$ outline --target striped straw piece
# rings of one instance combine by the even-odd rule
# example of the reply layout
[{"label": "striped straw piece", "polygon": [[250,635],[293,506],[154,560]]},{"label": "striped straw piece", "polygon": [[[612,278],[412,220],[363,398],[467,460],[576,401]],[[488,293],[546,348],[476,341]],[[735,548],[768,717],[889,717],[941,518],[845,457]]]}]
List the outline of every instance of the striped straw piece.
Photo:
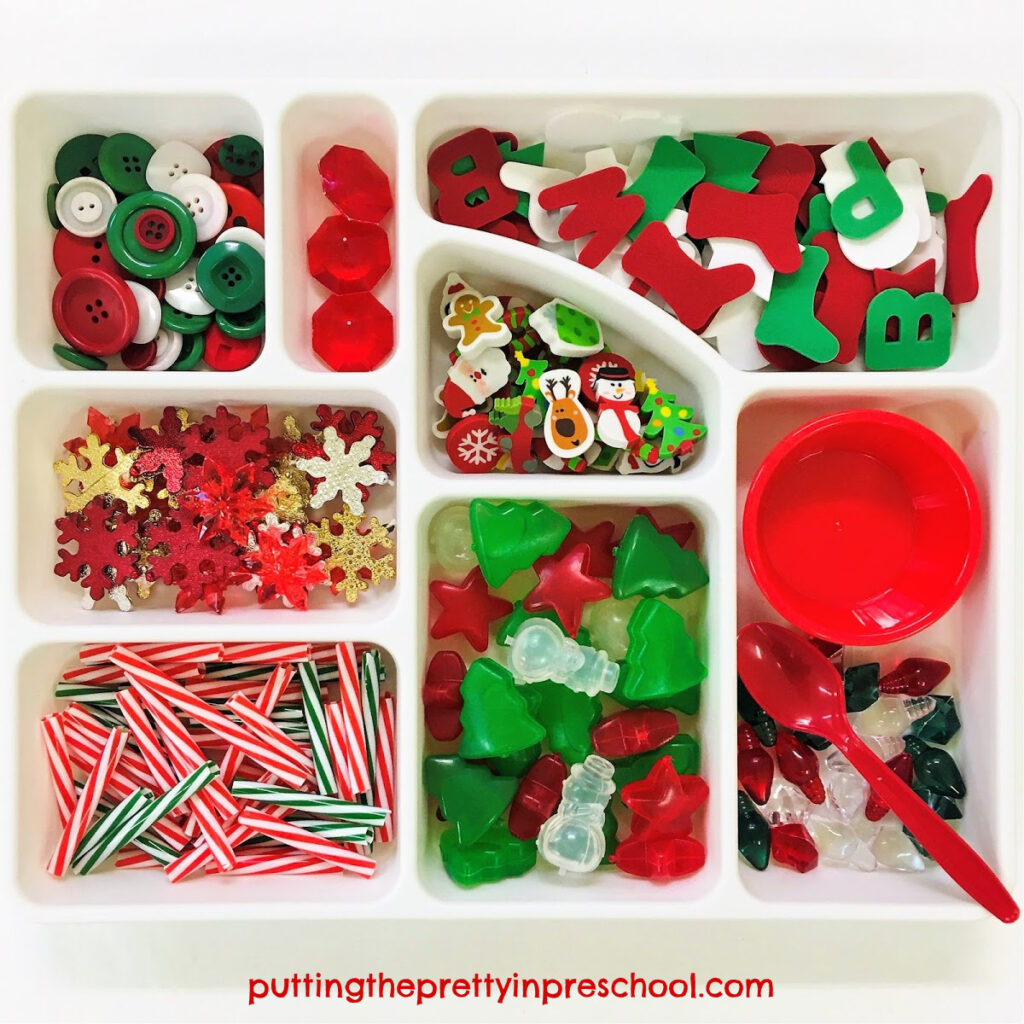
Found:
[{"label": "striped straw piece", "polygon": [[172,643],[122,644],[107,643],[84,645],[79,652],[79,660],[85,664],[95,664],[114,660],[110,656],[117,647],[136,654],[150,662],[159,664],[176,663],[219,662],[222,658],[223,645],[216,643]]},{"label": "striped straw piece", "polygon": [[118,694],[117,701],[123,713],[136,745],[143,759],[162,790],[170,789],[178,780],[160,744],[159,738],[136,695],[130,689]]},{"label": "striped straw piece", "polygon": [[238,780],[232,786],[232,796],[305,811],[310,814],[372,826],[380,825],[385,821],[389,813],[386,809],[313,793],[303,793],[280,786],[255,783]]},{"label": "striped straw piece", "polygon": [[236,695],[227,702],[227,706],[251,732],[272,746],[283,756],[290,758],[309,779],[313,779],[314,763],[293,740],[288,737],[277,724],[260,712],[258,708],[244,696]]},{"label": "striped straw piece", "polygon": [[379,651],[372,649],[363,654],[361,662],[361,715],[367,755],[368,777],[369,784],[368,791],[372,792],[375,784],[375,767],[374,763],[378,744],[380,687],[384,677],[384,673]]},{"label": "striped straw piece", "polygon": [[140,851],[131,851],[129,850],[119,854],[115,860],[114,868],[125,869],[134,869],[161,868],[160,862],[148,855]]},{"label": "striped straw piece", "polygon": [[116,705],[116,696],[119,690],[105,687],[67,683],[58,683],[54,690],[54,696],[59,699],[77,701],[81,703],[109,705]]},{"label": "striped straw piece", "polygon": [[336,654],[339,671],[339,691],[343,714],[345,747],[352,789],[355,794],[367,792],[370,788],[368,757],[362,719],[361,698],[361,680],[354,645],[350,643],[336,644]]},{"label": "striped straw piece", "polygon": [[[147,832],[135,837],[132,841],[132,845],[156,861],[159,865],[167,865],[179,857],[178,848],[174,848],[155,838]],[[152,831],[156,830],[155,824]]]},{"label": "striped straw piece", "polygon": [[230,871],[219,873],[229,875],[311,875],[344,873],[345,868],[338,864],[328,863],[316,857],[307,856],[297,853],[291,854],[256,854],[239,857],[235,868]]},{"label": "striped straw piece", "polygon": [[77,798],[74,782],[74,778],[64,726],[64,720],[62,714],[50,714],[41,719],[41,729],[48,762],[49,772],[56,799],[60,823],[63,828],[73,814]]},{"label": "striped straw piece", "polygon": [[311,833],[340,842],[349,842],[359,844],[366,844],[370,842],[373,836],[373,828],[369,826],[335,822],[327,822],[316,819],[305,819],[287,818],[288,823]]},{"label": "striped straw piece", "polygon": [[[377,770],[373,798],[376,804],[393,812],[395,807],[394,762],[395,740],[395,702],[392,694],[385,694],[381,696],[379,717],[380,725],[376,755]],[[395,830],[395,816],[392,812],[377,831],[377,837],[382,843],[394,840]]]},{"label": "striped straw piece", "polygon": [[317,787],[322,795],[337,793],[337,786],[332,769],[327,734],[325,713],[320,694],[321,690],[317,669],[313,663],[306,661],[298,665],[303,707],[311,740]]},{"label": "striped straw piece", "polygon": [[274,643],[264,642],[262,643],[232,643],[224,644],[224,661],[236,664],[248,664],[271,665],[284,662],[300,662],[308,659],[310,651],[309,643],[293,642],[282,642]]},{"label": "striped straw piece", "polygon": [[239,823],[248,826],[265,835],[305,853],[330,863],[339,865],[350,872],[369,878],[375,873],[375,863],[372,858],[341,847],[328,840],[305,831],[264,812],[246,808],[239,817]]},{"label": "striped straw piece", "polygon": [[351,801],[355,796],[352,785],[346,749],[344,714],[340,702],[327,702],[325,708],[328,738],[338,795],[341,799]]},{"label": "striped straw piece", "polygon": [[77,874],[80,867],[96,848],[103,844],[146,805],[153,801],[154,795],[149,789],[139,788],[99,818],[83,838],[72,860],[72,868]]},{"label": "striped straw piece", "polygon": [[[85,731],[79,721],[72,718],[69,710],[65,728],[70,752],[73,758],[76,753],[88,760],[94,760],[98,758],[108,736],[117,729],[104,726],[94,720],[90,722],[98,731],[99,739],[93,730]],[[129,785],[131,790],[141,787],[159,789],[159,784],[151,775],[145,763],[134,750],[126,748],[116,770],[115,775],[118,780]]]},{"label": "striped straw piece", "polygon": [[[82,665],[64,672],[61,676],[61,681],[78,685],[108,686],[127,685],[128,679],[122,670],[107,663],[96,665]],[[203,675],[203,666],[195,663],[176,663],[167,667],[179,681],[189,680],[199,678]]]}]

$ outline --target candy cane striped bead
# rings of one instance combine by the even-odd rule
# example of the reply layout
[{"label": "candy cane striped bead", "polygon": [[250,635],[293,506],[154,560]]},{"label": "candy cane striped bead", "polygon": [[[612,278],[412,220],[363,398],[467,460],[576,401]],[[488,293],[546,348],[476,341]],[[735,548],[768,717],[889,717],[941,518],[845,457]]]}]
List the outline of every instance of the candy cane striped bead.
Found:
[{"label": "candy cane striped bead", "polygon": [[129,690],[118,693],[117,701],[124,715],[136,744],[151,773],[163,790],[170,789],[177,782],[177,778],[161,746],[157,735],[135,694]]},{"label": "candy cane striped bead", "polygon": [[344,715],[340,702],[327,702],[324,706],[328,739],[335,779],[337,783],[337,791],[339,798],[349,801],[354,800],[355,796],[353,789],[346,747]]},{"label": "candy cane striped bead", "polygon": [[96,664],[112,660],[111,655],[117,647],[130,651],[153,663],[175,663],[216,662],[221,660],[223,645],[215,643],[174,643],[122,644],[106,643],[84,645],[79,652],[79,660],[86,664]]},{"label": "candy cane striped bead", "polygon": [[356,794],[368,791],[370,787],[368,756],[362,718],[361,695],[361,680],[353,643],[336,644],[336,654],[339,671],[339,690],[345,729],[345,746],[352,788]]},{"label": "candy cane striped bead", "polygon": [[377,770],[373,795],[374,803],[392,812],[378,829],[376,834],[381,842],[393,840],[395,832],[395,819],[393,811],[395,806],[394,763],[395,737],[395,702],[392,694],[384,694],[380,700],[380,728],[376,753]]},{"label": "candy cane striped bead", "polygon": [[59,714],[50,714],[41,719],[41,729],[48,762],[49,772],[57,803],[59,820],[63,828],[73,814],[77,799],[72,768],[64,726],[63,716]]},{"label": "candy cane striped bead", "polygon": [[283,732],[281,728],[264,715],[251,701],[239,694],[227,701],[227,705],[253,734],[262,739],[270,745],[282,756],[290,759],[306,778],[313,778],[314,762],[304,753],[300,747]]},{"label": "candy cane striped bead", "polygon": [[311,740],[317,787],[321,794],[329,794],[337,792],[337,785],[332,768],[326,726],[326,716],[320,694],[321,690],[317,670],[313,664],[307,661],[299,664],[298,668],[303,699],[303,709]]},{"label": "candy cane striped bead", "polygon": [[336,864],[353,873],[369,878],[375,873],[375,863],[372,858],[343,848],[328,840],[307,832],[273,816],[257,810],[246,808],[239,817],[239,823],[251,827],[260,833],[266,835],[300,851],[330,863]]},{"label": "candy cane striped bead", "polygon": [[224,661],[236,664],[256,664],[263,665],[287,662],[299,662],[308,660],[310,649],[309,643],[280,642],[276,643],[232,643],[224,644]]},{"label": "candy cane striped bead", "polygon": [[[269,714],[274,708],[289,685],[294,674],[293,666],[281,663],[276,666],[266,681],[259,689],[255,706],[262,714]],[[230,747],[221,765],[221,778],[228,787],[237,775],[246,754],[237,747]]]}]

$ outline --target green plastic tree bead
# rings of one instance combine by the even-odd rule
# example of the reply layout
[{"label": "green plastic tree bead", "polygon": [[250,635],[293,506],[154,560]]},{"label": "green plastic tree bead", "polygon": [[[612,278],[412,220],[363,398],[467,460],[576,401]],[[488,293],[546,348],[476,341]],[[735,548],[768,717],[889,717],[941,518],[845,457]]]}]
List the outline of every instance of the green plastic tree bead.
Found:
[{"label": "green plastic tree bead", "polygon": [[[497,632],[497,642],[503,646],[509,646],[516,633],[525,621],[529,619],[544,618],[554,623],[564,634],[568,635],[556,613],[551,610],[545,610],[529,612],[524,609],[522,601],[513,602],[513,612],[499,624]],[[577,643],[586,643],[577,637]]]},{"label": "green plastic tree bead", "polygon": [[800,240],[802,244],[809,245],[817,235],[824,231],[832,231],[834,227],[831,218],[831,205],[826,195],[822,192],[817,194],[810,199],[808,206],[808,225]]},{"label": "green plastic tree bead", "polygon": [[612,582],[613,597],[621,599],[640,594],[645,597],[667,596],[674,598],[681,598],[707,585],[709,578],[697,555],[693,552],[682,548],[672,537],[659,532],[647,516],[637,515],[630,521],[616,550]]},{"label": "green plastic tree bead", "polygon": [[431,796],[439,799],[444,784],[447,779],[459,773],[467,764],[462,758],[454,754],[445,754],[441,755],[431,755],[424,758],[422,769],[422,775],[424,787]]},{"label": "green plastic tree bead", "polygon": [[832,199],[831,216],[837,232],[850,239],[864,239],[881,230],[896,220],[903,213],[903,202],[868,143],[864,141],[856,141],[848,146],[846,160],[856,180]]},{"label": "green plastic tree bead", "polygon": [[759,871],[764,871],[770,861],[770,826],[747,795],[742,790],[738,790],[738,842],[739,852],[752,867]]},{"label": "green plastic tree bead", "polygon": [[[943,365],[950,359],[953,319],[951,304],[945,296],[937,292],[930,292],[915,296],[901,288],[891,288],[878,293],[868,306],[865,324],[865,365],[872,370],[893,370],[935,368]],[[887,336],[888,323],[894,319],[897,324],[897,338],[891,341]],[[931,326],[923,332],[928,336],[921,337],[925,323]]]},{"label": "green plastic tree bead", "polygon": [[439,802],[441,811],[445,818],[455,826],[460,845],[467,846],[479,840],[510,804],[518,787],[518,781],[514,778],[493,775],[484,765],[464,764],[446,777],[440,792]]},{"label": "green plastic tree bead", "polygon": [[535,866],[537,857],[536,841],[521,840],[511,835],[504,823],[498,823],[493,826],[475,843],[469,846],[460,845],[455,829],[448,829],[441,835],[440,848],[442,862],[449,877],[457,884],[468,887],[522,875]]},{"label": "green plastic tree bead", "polygon": [[524,688],[525,697],[531,713],[546,731],[548,744],[552,751],[561,755],[567,765],[582,762],[593,751],[591,730],[601,716],[601,704],[599,699],[555,682],[538,682]]},{"label": "green plastic tree bead", "polygon": [[948,743],[959,730],[961,726],[954,700],[951,696],[931,694],[936,703],[934,710],[926,716],[913,722],[910,728],[911,734],[929,743],[944,745]]},{"label": "green plastic tree bead", "polygon": [[814,316],[814,303],[818,285],[828,262],[828,253],[822,247],[808,246],[804,249],[800,269],[791,274],[775,273],[769,298],[755,329],[755,337],[762,345],[788,348],[818,363],[828,363],[839,354],[839,339]]},{"label": "green plastic tree bead", "polygon": [[506,756],[542,741],[545,734],[543,726],[530,715],[525,698],[515,685],[511,674],[502,666],[488,658],[477,658],[469,667],[460,689],[463,699],[463,707],[460,716],[463,732],[458,754],[465,759],[482,759]]},{"label": "green plastic tree bead", "polygon": [[688,191],[701,181],[705,174],[704,163],[678,140],[671,136],[662,136],[655,140],[648,162],[632,184],[622,191],[624,195],[638,194],[644,199],[644,214],[628,232],[629,237],[635,239],[647,224],[656,221],[663,221],[680,202]]},{"label": "green plastic tree bead", "polygon": [[879,699],[880,663],[866,663],[848,667],[843,674],[846,712],[851,713],[864,711]]},{"label": "green plastic tree bead", "polygon": [[572,527],[568,518],[542,502],[492,502],[482,499],[474,499],[470,504],[469,513],[473,550],[477,555],[484,578],[491,587],[500,587],[515,572],[531,568],[539,556],[555,554]]},{"label": "green plastic tree bead", "polygon": [[962,776],[953,758],[947,751],[930,746],[917,736],[909,735],[904,738],[906,752],[910,755],[913,761],[915,781],[922,787],[948,797],[958,799],[966,796],[966,786]]},{"label": "green plastic tree bead", "polygon": [[742,679],[737,678],[737,707],[739,715],[753,728],[760,742],[767,747],[773,747],[777,739],[777,727],[774,719],[763,710],[744,685]]},{"label": "green plastic tree bead", "polygon": [[653,699],[668,698],[700,684],[707,674],[707,670],[696,654],[695,646],[680,615],[668,605],[655,599],[646,598],[638,604],[631,617],[627,628],[631,643],[620,676],[622,694],[630,700],[648,702]]},{"label": "green plastic tree bead", "polygon": [[616,688],[611,695],[614,700],[627,708],[648,707],[658,709],[666,709],[675,710],[687,715],[695,715],[699,712],[702,686],[698,684],[668,697],[656,698],[633,699],[627,696],[624,691],[624,680],[621,674]]},{"label": "green plastic tree bead", "polygon": [[694,133],[693,140],[695,154],[705,167],[704,181],[738,192],[749,193],[759,184],[753,173],[769,151],[769,147],[760,143],[747,141],[733,136],[702,133]]},{"label": "green plastic tree bead", "polygon": [[487,766],[496,774],[502,776],[519,778],[526,772],[541,755],[542,751],[540,744],[535,744],[528,747],[501,757],[487,759]]},{"label": "green plastic tree bead", "polygon": [[666,756],[670,756],[676,773],[682,775],[699,775],[700,765],[700,744],[694,737],[687,734],[679,734],[666,744],[654,750],[615,762],[615,785],[621,790],[622,786],[647,777],[656,762]]}]

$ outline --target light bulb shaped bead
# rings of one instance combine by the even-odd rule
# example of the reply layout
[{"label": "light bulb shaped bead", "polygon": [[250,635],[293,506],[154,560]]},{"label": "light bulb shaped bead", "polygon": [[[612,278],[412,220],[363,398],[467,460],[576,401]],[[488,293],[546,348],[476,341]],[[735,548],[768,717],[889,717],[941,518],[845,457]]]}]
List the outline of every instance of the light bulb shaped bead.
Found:
[{"label": "light bulb shaped bead", "polygon": [[761,811],[771,825],[782,824],[803,823],[808,819],[812,805],[805,795],[794,785],[779,775],[775,775],[770,794]]},{"label": "light bulb shaped bead", "polygon": [[866,735],[861,737],[868,748],[885,762],[904,752],[905,746],[904,739],[900,736],[876,736]]},{"label": "light bulb shaped bead", "polygon": [[823,778],[828,805],[845,821],[851,821],[864,807],[868,797],[868,786],[863,778],[837,750],[826,758],[824,765]]},{"label": "light bulb shaped bead", "polygon": [[875,856],[859,837],[852,826],[842,821],[830,820],[819,817],[812,817],[806,825],[822,859],[830,862],[845,864],[861,871],[874,871],[877,863]]},{"label": "light bulb shaped bead", "polygon": [[615,767],[603,757],[591,754],[581,763],[573,765],[562,787],[562,799],[556,812],[541,828],[537,840],[538,850],[541,857],[558,869],[560,874],[593,872],[604,856],[606,843],[604,832],[605,810],[616,788],[612,779]]},{"label": "light bulb shaped bead", "polygon": [[901,736],[914,721],[925,716],[934,710],[935,702],[933,698],[925,696],[903,699],[897,696],[883,696],[866,710],[858,714],[854,723],[855,730],[862,735],[883,736]]},{"label": "light bulb shaped bead", "polygon": [[872,850],[880,866],[899,871],[922,871],[925,867],[924,860],[908,836],[897,826],[887,826],[880,829],[872,844]]}]

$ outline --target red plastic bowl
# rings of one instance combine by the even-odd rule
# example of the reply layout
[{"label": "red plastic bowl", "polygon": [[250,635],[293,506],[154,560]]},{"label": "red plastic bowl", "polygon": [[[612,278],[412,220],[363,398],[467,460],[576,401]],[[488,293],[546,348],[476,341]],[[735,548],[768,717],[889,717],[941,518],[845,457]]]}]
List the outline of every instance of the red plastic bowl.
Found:
[{"label": "red plastic bowl", "polygon": [[743,542],[754,579],[772,606],[789,621],[811,635],[844,645],[875,645],[903,639],[923,629],[944,615],[962,594],[976,566],[982,539],[982,516],[976,487],[962,461],[940,437],[912,419],[881,410],[869,409],[840,412],[815,419],[788,435],[774,448],[756,472],[747,497],[743,519]]}]

